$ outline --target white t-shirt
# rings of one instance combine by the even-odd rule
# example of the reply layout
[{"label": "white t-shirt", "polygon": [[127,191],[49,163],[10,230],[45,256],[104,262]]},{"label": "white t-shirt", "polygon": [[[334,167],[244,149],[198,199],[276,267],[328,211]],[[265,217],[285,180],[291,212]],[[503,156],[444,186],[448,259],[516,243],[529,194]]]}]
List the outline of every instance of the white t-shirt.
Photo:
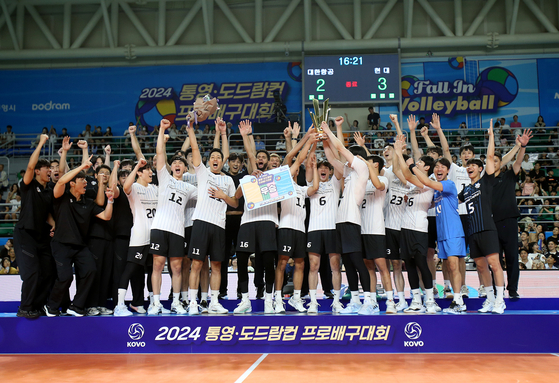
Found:
[{"label": "white t-shirt", "polygon": [[[311,211],[310,215],[308,231],[329,230],[336,230],[336,217],[340,194],[341,183],[334,175],[328,182],[320,182],[319,189],[314,195],[310,196]],[[312,182],[307,185],[311,186]]]},{"label": "white t-shirt", "polygon": [[157,171],[158,181],[159,179],[158,211],[152,224],[152,229],[166,231],[184,237],[185,210],[188,200],[192,198],[196,195],[197,189],[191,185],[185,182],[177,180],[171,176],[165,167]]},{"label": "white t-shirt", "polygon": [[[448,176],[448,179],[454,182],[456,186],[458,194],[464,189],[464,187],[471,184],[471,181],[468,175],[466,168],[457,165],[452,162]],[[465,203],[460,203],[458,210],[460,215],[466,215],[467,211]]]},{"label": "white t-shirt", "polygon": [[420,188],[410,183],[408,183],[409,190],[407,196],[406,206],[404,210],[404,218],[402,222],[402,229],[407,229],[427,233],[428,231],[428,227],[427,212],[433,202],[434,190],[426,186]]},{"label": "white t-shirt", "polygon": [[133,214],[133,224],[131,231],[129,246],[134,247],[149,245],[150,241],[150,232],[156,212],[158,201],[158,187],[152,184],[145,187],[138,183],[134,183],[129,194],[127,196],[132,214]]},{"label": "white t-shirt", "polygon": [[409,188],[407,184],[403,184],[397,176],[392,172],[392,167],[384,169],[385,173],[384,174],[388,181],[388,188],[387,195],[385,199],[384,210],[385,224],[385,228],[393,230],[401,231],[402,221],[404,217],[404,211],[406,204],[405,198]]},{"label": "white t-shirt", "polygon": [[295,184],[296,197],[281,201],[281,213],[279,225],[280,230],[285,228],[296,230],[305,233],[305,221],[306,215],[305,204],[305,200],[308,196],[308,187],[303,187]]},{"label": "white t-shirt", "polygon": [[[196,209],[197,199],[197,193],[195,198],[191,198],[187,203],[185,211],[185,228],[190,227],[194,224],[192,218]],[[185,172],[183,175],[183,181],[188,183],[193,186],[197,188],[198,185],[196,173]]]},{"label": "white t-shirt", "polygon": [[227,203],[221,199],[211,197],[208,192],[209,188],[220,189],[228,196],[233,196],[235,192],[235,186],[233,180],[230,176],[223,174],[214,174],[201,163],[195,169],[198,181],[198,198],[195,212],[192,218],[193,221],[200,220],[217,226],[225,229]]},{"label": "white t-shirt", "polygon": [[337,213],[336,223],[342,223],[346,222],[361,225],[361,216],[360,207],[364,196],[369,173],[367,164],[358,157],[354,157],[352,164],[346,163],[344,169],[344,190]]},{"label": "white t-shirt", "polygon": [[361,226],[361,234],[385,235],[385,227],[383,211],[384,204],[388,188],[388,179],[383,176],[379,176],[379,181],[385,185],[385,189],[381,190],[376,189],[371,180],[367,180],[366,191],[361,207],[361,217],[362,221]]},{"label": "white t-shirt", "polygon": [[[272,221],[277,227],[278,223],[278,216],[277,203],[273,203],[259,208],[250,210],[245,206],[244,212],[241,219],[241,225],[252,222],[265,221]],[[252,177],[248,175],[244,177]]]}]

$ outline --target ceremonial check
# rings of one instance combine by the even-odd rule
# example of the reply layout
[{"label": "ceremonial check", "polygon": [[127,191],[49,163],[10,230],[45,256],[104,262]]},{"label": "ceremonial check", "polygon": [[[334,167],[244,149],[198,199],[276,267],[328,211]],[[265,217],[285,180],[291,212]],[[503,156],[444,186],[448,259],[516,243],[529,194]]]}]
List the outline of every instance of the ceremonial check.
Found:
[{"label": "ceremonial check", "polygon": [[245,200],[246,208],[252,210],[274,203],[291,198],[295,196],[295,192],[289,166],[281,166],[281,167],[265,172],[258,178],[251,176],[245,176],[239,181],[242,188]]}]

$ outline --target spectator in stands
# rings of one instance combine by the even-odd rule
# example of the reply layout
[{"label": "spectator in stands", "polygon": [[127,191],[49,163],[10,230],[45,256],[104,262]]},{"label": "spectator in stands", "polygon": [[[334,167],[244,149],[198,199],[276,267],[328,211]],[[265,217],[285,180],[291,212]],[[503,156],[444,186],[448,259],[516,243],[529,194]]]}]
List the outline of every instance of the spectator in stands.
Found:
[{"label": "spectator in stands", "polygon": [[528,196],[533,195],[535,187],[535,183],[533,181],[530,176],[526,176],[525,180],[520,186],[522,193],[523,196]]},{"label": "spectator in stands", "polygon": [[546,125],[544,121],[543,116],[539,115],[537,121],[534,126],[537,127],[546,127]]},{"label": "spectator in stands", "polygon": [[547,241],[552,240],[554,240],[556,245],[559,243],[559,227],[554,227],[552,233],[552,234],[548,239],[547,237]]},{"label": "spectator in stands", "polygon": [[543,182],[542,185],[543,186],[543,190],[547,193],[551,192],[552,190],[556,190],[559,185],[558,179],[554,177],[554,174],[553,169],[548,169],[547,172],[547,176]]},{"label": "spectator in stands", "polygon": [[112,129],[109,125],[109,127],[107,127],[106,131],[103,135],[103,137],[105,137],[107,142],[112,142],[112,136],[113,138]]},{"label": "spectator in stands", "polygon": [[10,261],[10,266],[18,271],[16,272],[19,273],[19,268],[17,260],[16,259],[15,250],[13,247],[8,250],[8,257]]},{"label": "spectator in stands", "polygon": [[[358,120],[353,120],[352,126],[351,124],[350,126],[349,119],[347,113],[344,113],[346,118],[345,119],[348,126],[349,130],[353,132],[358,131],[359,131],[358,122],[359,124]],[[372,108],[369,108],[369,112],[371,109]],[[332,131],[332,128],[331,129]]]},{"label": "spectator in stands", "polygon": [[546,258],[545,270],[546,269],[557,269],[556,265],[555,267],[556,260],[554,257],[550,256]]},{"label": "spectator in stands", "polygon": [[530,158],[528,154],[525,154],[524,157],[523,162],[522,160],[521,166],[524,171],[529,172],[534,169],[534,165],[530,159]]},{"label": "spectator in stands", "polygon": [[532,220],[536,220],[539,212],[538,206],[534,206],[534,201],[533,199],[529,199],[526,201],[526,205],[519,206],[520,213],[523,218],[531,218]]},{"label": "spectator in stands", "polygon": [[15,194],[13,198],[9,201],[6,202],[10,203],[10,206],[5,206],[5,212],[7,213],[5,216],[5,220],[8,221],[17,221],[19,212],[21,208],[21,197],[19,194]]},{"label": "spectator in stands", "polygon": [[67,131],[67,128],[63,128],[61,134],[60,133],[59,138],[62,142],[62,139],[69,135]]},{"label": "spectator in stands", "polygon": [[237,259],[236,257],[231,260],[231,264],[228,268],[228,272],[238,273],[236,272],[238,271],[237,264]]},{"label": "spectator in stands", "polygon": [[8,195],[5,201],[9,202],[8,203],[13,199],[15,199],[15,195],[18,194],[19,194],[19,186],[16,184],[12,184],[8,193]]},{"label": "spectator in stands", "polygon": [[464,137],[468,135],[468,129],[465,121],[460,124],[458,131],[457,129],[458,137]]},{"label": "spectator in stands", "polygon": [[519,254],[519,265],[521,266],[525,266],[522,268],[527,269],[531,269],[532,267],[532,260],[529,256],[528,251],[526,248],[521,248]]},{"label": "spectator in stands", "polygon": [[285,151],[286,149],[286,144],[285,139],[283,135],[281,135],[280,134],[279,139],[276,143],[276,151]]},{"label": "spectator in stands", "polygon": [[369,113],[367,117],[367,122],[370,129],[374,130],[378,129],[381,120],[380,115],[376,112],[374,110],[374,106],[373,108],[372,106],[368,108]]},{"label": "spectator in stands", "polygon": [[7,148],[11,148],[15,145],[16,137],[15,133],[12,131],[12,127],[11,125],[7,125],[7,129],[6,134],[5,132],[3,136],[3,140],[5,143],[5,147]]},{"label": "spectator in stands", "polygon": [[92,136],[91,125],[87,124],[84,131],[81,133],[84,140],[88,141],[91,137]]},{"label": "spectator in stands", "polygon": [[169,129],[168,133],[169,135],[169,139],[171,142],[175,142],[179,141],[179,133],[177,129],[175,124],[173,123]]},{"label": "spectator in stands", "polygon": [[4,165],[2,164],[0,164],[0,196],[3,195],[4,191],[6,191],[9,185],[9,181],[7,172],[4,169]]},{"label": "spectator in stands", "polygon": [[519,248],[528,248],[529,244],[529,239],[528,232],[524,231],[521,231],[520,236]]},{"label": "spectator in stands", "polygon": [[230,136],[233,132],[233,124],[230,122],[228,122],[226,126],[226,134],[229,139]]},{"label": "spectator in stands", "polygon": [[6,257],[9,257],[9,250],[12,249],[13,249],[13,239],[9,238],[6,242],[1,248],[0,251],[0,259],[2,259]]},{"label": "spectator in stands", "polygon": [[260,136],[258,135],[254,137],[255,141],[255,148],[257,151],[260,150],[266,150],[266,147],[264,142],[262,141]]},{"label": "spectator in stands", "polygon": [[555,259],[555,264],[559,265],[559,253],[557,250],[557,240],[550,237],[548,240],[547,245],[547,252],[545,253],[545,257],[547,258],[551,257]]},{"label": "spectator in stands", "polygon": [[47,127],[44,127],[41,133],[37,135],[36,140],[32,142],[30,148],[35,148],[39,144],[41,135],[44,134],[48,135],[48,131]]},{"label": "spectator in stands", "polygon": [[539,220],[552,221],[554,220],[555,207],[551,206],[549,206],[547,201],[550,201],[547,199],[545,200],[544,201],[544,205],[541,206],[539,212],[538,211],[539,216]]},{"label": "spectator in stands", "polygon": [[518,128],[522,127],[521,123],[518,120],[518,115],[514,115],[513,117],[513,121],[510,126],[512,128]]},{"label": "spectator in stands", "polygon": [[12,275],[18,274],[18,270],[14,269],[16,268],[11,267],[10,260],[8,257],[4,257],[6,258],[2,258],[2,264],[0,268],[0,274],[7,275],[9,274]]},{"label": "spectator in stands", "polygon": [[537,238],[538,238],[537,242],[539,250],[543,252],[544,254],[547,250],[546,243],[545,233],[541,232],[539,233]]},{"label": "spectator in stands", "polygon": [[51,128],[49,132],[49,143],[52,145],[56,145],[58,140],[58,135],[55,128],[51,125]]}]

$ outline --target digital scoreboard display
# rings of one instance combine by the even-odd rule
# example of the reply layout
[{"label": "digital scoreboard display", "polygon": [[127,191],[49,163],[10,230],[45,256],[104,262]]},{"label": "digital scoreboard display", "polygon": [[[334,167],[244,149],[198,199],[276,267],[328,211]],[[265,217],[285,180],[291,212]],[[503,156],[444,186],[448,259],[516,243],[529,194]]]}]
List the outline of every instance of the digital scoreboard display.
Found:
[{"label": "digital scoreboard display", "polygon": [[399,60],[398,54],[387,54],[385,55],[346,55],[324,56],[305,56],[304,63],[304,103],[311,103],[315,99],[321,101],[329,99],[331,103],[341,104],[360,103],[400,103],[401,91]]}]

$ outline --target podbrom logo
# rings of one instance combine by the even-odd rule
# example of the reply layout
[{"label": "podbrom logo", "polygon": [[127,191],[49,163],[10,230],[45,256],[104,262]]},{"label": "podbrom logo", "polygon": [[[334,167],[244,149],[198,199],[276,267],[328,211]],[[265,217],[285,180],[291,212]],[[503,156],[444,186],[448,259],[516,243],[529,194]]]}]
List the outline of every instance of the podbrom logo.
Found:
[{"label": "podbrom logo", "polygon": [[422,333],[422,329],[420,325],[416,322],[410,322],[404,327],[404,332],[408,339],[412,341],[404,341],[404,347],[415,347],[424,346],[424,341],[415,341],[420,337]]},{"label": "podbrom logo", "polygon": [[144,335],[145,331],[142,325],[138,323],[135,323],[129,326],[128,333],[129,337],[134,341],[132,342],[127,342],[127,347],[145,347],[145,342],[141,342],[137,341],[140,340]]},{"label": "podbrom logo", "polygon": [[34,111],[38,110],[42,111],[59,110],[69,110],[70,108],[70,104],[68,103],[53,103],[53,101],[49,101],[49,102],[41,104],[32,104],[32,110]]}]

